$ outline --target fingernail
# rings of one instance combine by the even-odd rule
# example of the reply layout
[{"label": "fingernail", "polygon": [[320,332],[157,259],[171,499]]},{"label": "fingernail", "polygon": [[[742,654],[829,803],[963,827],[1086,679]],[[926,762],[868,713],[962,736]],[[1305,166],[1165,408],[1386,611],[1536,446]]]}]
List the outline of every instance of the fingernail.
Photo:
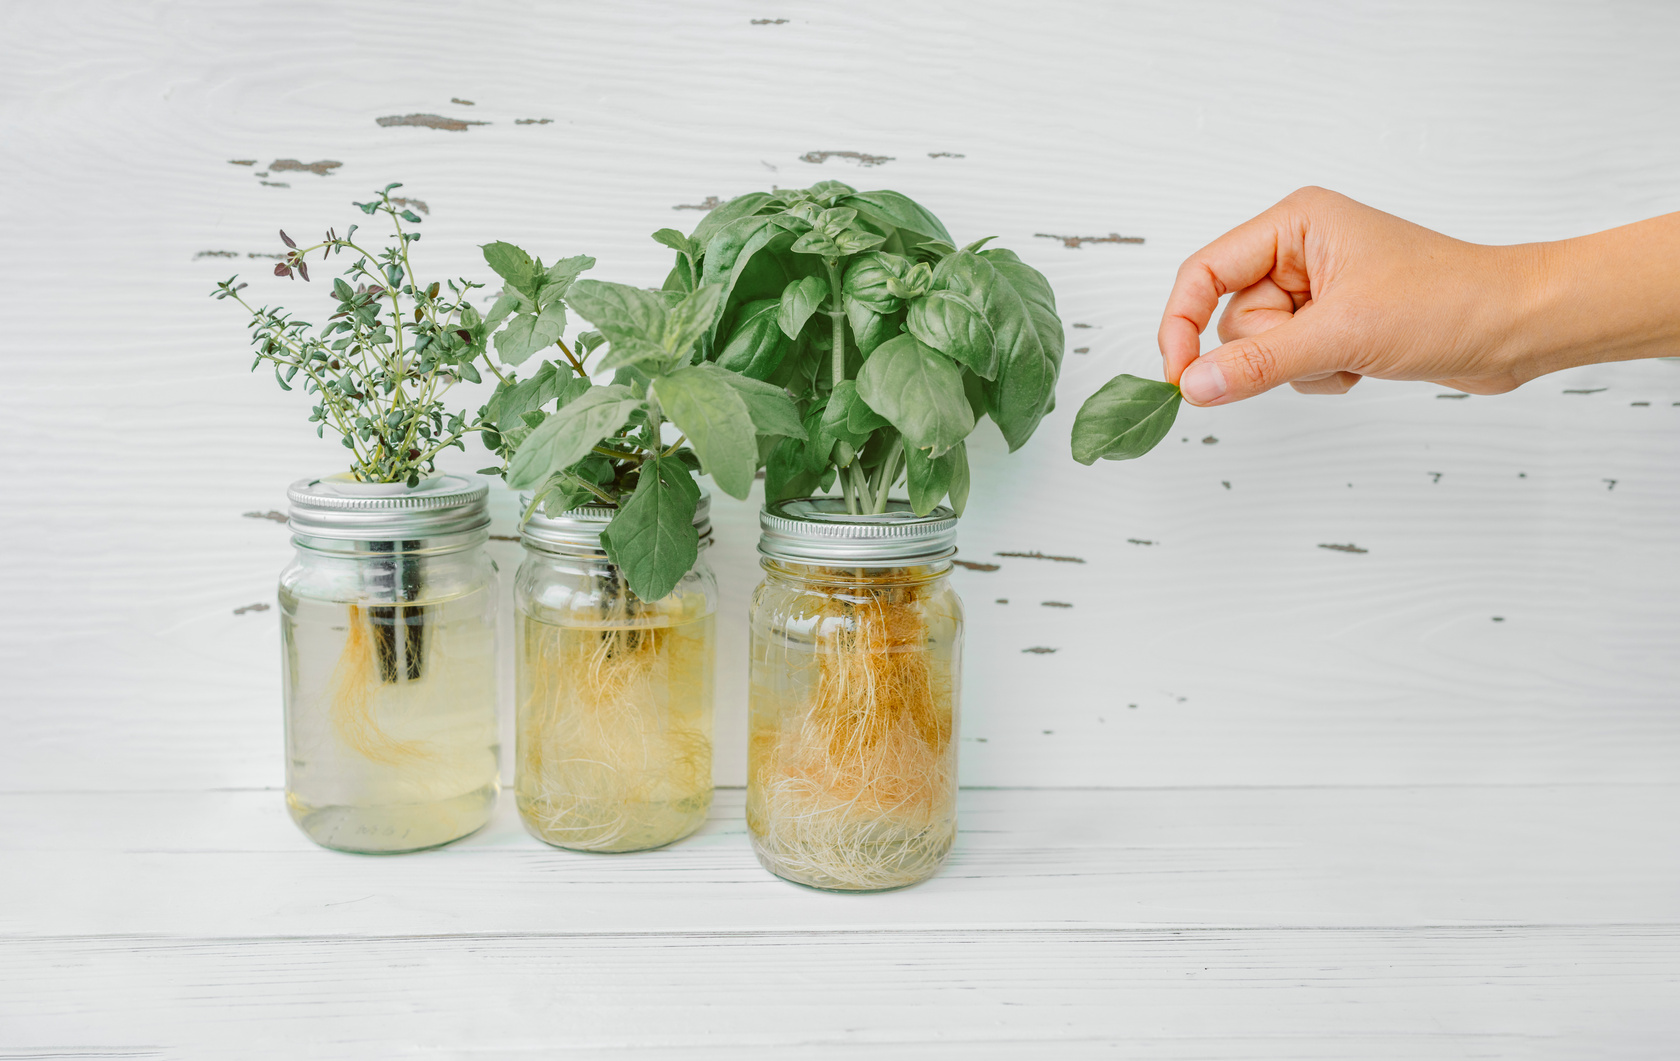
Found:
[{"label": "fingernail", "polygon": [[1180,388],[1185,398],[1195,404],[1206,404],[1217,400],[1226,393],[1227,387],[1225,378],[1219,366],[1213,359],[1202,357],[1186,368],[1181,377]]}]

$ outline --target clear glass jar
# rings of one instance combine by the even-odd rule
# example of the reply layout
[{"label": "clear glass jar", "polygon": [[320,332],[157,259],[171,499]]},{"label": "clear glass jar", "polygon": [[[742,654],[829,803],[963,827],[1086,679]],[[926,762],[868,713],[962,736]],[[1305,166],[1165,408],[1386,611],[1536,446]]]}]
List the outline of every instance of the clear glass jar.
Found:
[{"label": "clear glass jar", "polygon": [[598,537],[616,510],[588,505],[555,518],[534,514],[521,529],[526,555],[516,577],[516,802],[526,829],[543,842],[570,850],[623,853],[663,846],[689,835],[704,823],[711,803],[717,581],[704,557],[710,541],[709,498],[703,494],[695,516],[701,546],[699,558],[670,594],[651,603],[638,597],[607,558]]},{"label": "clear glass jar", "polygon": [[309,838],[328,848],[365,853],[396,853],[435,847],[474,832],[488,820],[498,795],[498,755],[495,566],[485,550],[489,524],[486,483],[460,476],[438,476],[411,489],[399,484],[362,484],[346,476],[295,482],[288,492],[296,557],[279,577],[287,765],[286,800],[293,818]]},{"label": "clear glass jar", "polygon": [[773,503],[762,515],[761,563],[767,573],[752,602],[747,821],[757,859],[768,871],[793,882],[836,891],[877,891],[911,885],[934,875],[949,851],[956,834],[957,758],[963,611],[949,577],[957,519],[945,507],[918,518],[905,502],[893,501],[883,515],[849,516],[838,497]]}]

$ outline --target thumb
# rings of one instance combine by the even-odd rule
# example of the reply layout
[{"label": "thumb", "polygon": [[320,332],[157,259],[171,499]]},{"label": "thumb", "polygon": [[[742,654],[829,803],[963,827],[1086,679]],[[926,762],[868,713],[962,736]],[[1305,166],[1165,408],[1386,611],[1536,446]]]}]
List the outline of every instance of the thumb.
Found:
[{"label": "thumb", "polygon": [[1287,321],[1263,333],[1234,340],[1204,354],[1185,368],[1178,383],[1185,399],[1196,406],[1222,405],[1248,398],[1288,382],[1332,373],[1343,368],[1326,329],[1310,312],[1299,312]]}]

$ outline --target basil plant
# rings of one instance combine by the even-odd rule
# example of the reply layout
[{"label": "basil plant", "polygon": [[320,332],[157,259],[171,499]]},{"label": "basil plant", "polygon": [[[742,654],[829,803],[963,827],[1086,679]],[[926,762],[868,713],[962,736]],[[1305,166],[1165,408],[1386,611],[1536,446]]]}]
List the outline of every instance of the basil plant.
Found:
[{"label": "basil plant", "polygon": [[958,249],[938,218],[896,191],[860,191],[830,180],[806,189],[745,194],[711,211],[688,236],[667,228],[653,237],[678,252],[664,287],[667,299],[690,299],[715,289],[718,310],[696,340],[699,363],[790,396],[801,430],[779,423],[759,434],[769,502],[840,488],[850,513],[882,513],[895,486],[904,481],[913,510],[924,515],[946,498],[960,515],[969,491],[966,439],[986,415],[995,420],[1012,451],[1024,444],[1053,405],[1065,338],[1048,280],[1007,249],[984,249],[985,239]]},{"label": "basil plant", "polygon": [[[499,354],[518,363],[553,345],[564,360],[543,362],[527,380],[499,386],[481,416],[496,426],[484,441],[508,462],[502,472],[510,486],[534,493],[527,517],[540,505],[551,516],[588,502],[618,509],[600,537],[608,557],[640,599],[652,601],[668,595],[698,557],[698,536],[693,521],[700,494],[693,474],[708,473],[721,491],[745,499],[756,476],[760,451],[782,437],[804,438],[805,432],[792,401],[780,387],[725,370],[697,356],[724,302],[722,285],[703,285],[685,292],[661,292],[576,277],[594,260],[570,259],[548,269],[515,246],[500,242],[484,247],[486,260],[507,284],[486,322],[507,326],[495,337]],[[563,340],[567,305],[595,326],[578,338],[575,351]],[[614,370],[611,384],[592,383],[589,373]],[[669,421],[682,436],[668,442],[663,426]]]}]

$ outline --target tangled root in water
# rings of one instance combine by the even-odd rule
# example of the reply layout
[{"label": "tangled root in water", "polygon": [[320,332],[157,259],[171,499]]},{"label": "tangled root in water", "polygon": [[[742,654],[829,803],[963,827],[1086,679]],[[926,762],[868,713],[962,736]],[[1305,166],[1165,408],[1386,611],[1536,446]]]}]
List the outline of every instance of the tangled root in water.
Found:
[{"label": "tangled root in water", "polygon": [[839,889],[878,890],[914,883],[931,875],[947,854],[955,833],[952,688],[949,675],[930,663],[926,624],[912,589],[894,587],[863,601],[829,601],[818,628],[819,677],[813,699],[797,716],[798,724],[753,733],[754,797],[749,804],[749,824],[763,854],[779,872],[802,881]]},{"label": "tangled root in water", "polygon": [[712,793],[711,739],[709,734],[710,620],[663,626],[561,627],[527,619],[524,651],[529,691],[520,707],[519,805],[527,821],[543,840],[569,848],[600,851],[626,851],[658,846],[683,837],[703,823]]},{"label": "tangled root in water", "polygon": [[375,716],[377,693],[381,684],[378,680],[370,621],[359,606],[348,605],[348,632],[345,646],[333,673],[330,710],[332,726],[339,739],[347,747],[372,762],[394,765],[426,758],[429,754],[423,741],[399,740],[384,732]]}]

